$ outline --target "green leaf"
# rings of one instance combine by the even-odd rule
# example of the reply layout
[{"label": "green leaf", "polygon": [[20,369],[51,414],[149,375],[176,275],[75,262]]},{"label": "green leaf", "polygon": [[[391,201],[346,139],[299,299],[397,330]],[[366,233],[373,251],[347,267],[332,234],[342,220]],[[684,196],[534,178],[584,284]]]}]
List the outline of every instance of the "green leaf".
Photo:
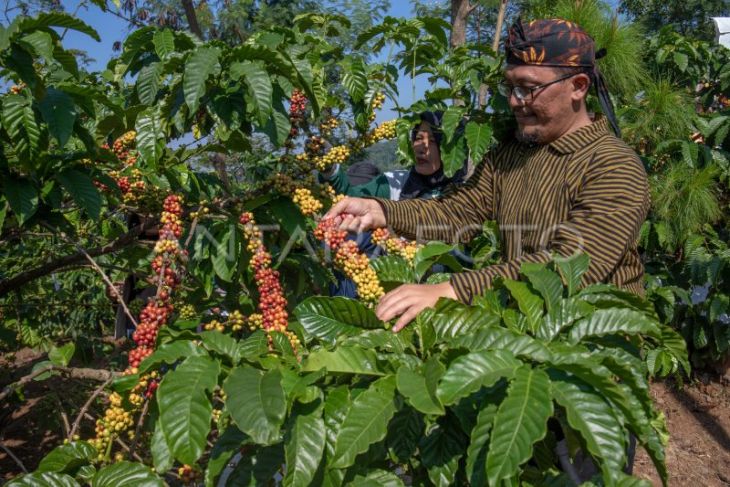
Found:
[{"label": "green leaf", "polygon": [[30,474],[24,475],[12,480],[4,485],[7,487],[79,487],[80,485],[76,480],[68,475],[54,472],[35,472]]},{"label": "green leaf", "polygon": [[426,427],[423,415],[414,409],[409,407],[405,407],[395,414],[388,426],[389,431],[386,441],[391,456],[401,463],[407,463],[416,453],[419,441],[425,436],[425,431]]},{"label": "green leaf", "polygon": [[66,145],[72,133],[75,120],[77,115],[75,104],[72,98],[64,92],[50,87],[46,92],[45,96],[39,103],[39,109],[44,119],[48,125],[49,132],[57,139],[61,149]]},{"label": "green leaf", "polygon": [[157,399],[160,412],[159,420],[164,435],[171,452],[178,461],[185,464],[193,464],[203,454],[210,429],[212,407],[207,391],[212,391],[217,384],[221,364],[205,356],[193,356],[188,358],[174,369],[165,375],[157,391]]},{"label": "green leaf", "polygon": [[569,376],[563,373],[551,373],[552,381],[552,394],[555,400],[566,410],[568,422],[572,428],[579,432],[592,456],[600,461],[600,467],[606,479],[613,482],[617,481],[618,473],[623,470],[626,460],[623,428],[615,416],[611,408],[589,385],[574,377]]},{"label": "green leaf", "polygon": [[432,360],[432,369],[436,364],[440,365],[440,372],[432,373],[427,376],[420,371],[413,370],[404,365],[399,368],[396,377],[398,390],[408,401],[417,410],[425,414],[441,415],[444,414],[444,408],[436,393],[436,385],[440,377],[443,373],[443,366],[439,364],[437,360]]},{"label": "green leaf", "polygon": [[314,338],[333,345],[337,343],[338,337],[355,335],[363,329],[378,329],[383,327],[382,322],[375,316],[374,312],[356,300],[342,297],[310,297],[295,307],[294,313],[305,332],[304,340],[308,343]]},{"label": "green leaf", "polygon": [[141,362],[138,368],[139,373],[142,374],[153,368],[163,363],[172,364],[181,359],[191,356],[198,356],[206,354],[202,350],[191,341],[187,340],[180,340],[174,342],[162,344],[150,355]]},{"label": "green leaf", "polygon": [[441,144],[441,150],[443,170],[447,177],[451,177],[460,169],[464,166],[467,161],[467,146],[466,139],[462,134],[451,141]]},{"label": "green leaf", "polygon": [[415,269],[417,280],[420,280],[423,276],[435,263],[440,262],[444,259],[444,263],[451,264],[455,261],[456,268],[452,269],[458,272],[462,270],[462,266],[453,258],[448,260],[448,257],[454,257],[447,254],[456,249],[456,246],[434,241],[426,244],[417,251],[413,261],[413,266]]},{"label": "green leaf", "polygon": [[226,487],[254,487],[271,485],[285,460],[283,448],[281,443],[275,445],[262,448],[256,451],[255,454],[242,456],[234,470],[228,478],[226,483]]},{"label": "green leaf", "polygon": [[479,307],[471,307],[456,301],[445,299],[438,301],[435,308],[428,308],[419,315],[423,323],[427,323],[433,328],[437,342],[447,342],[461,335],[468,334],[483,329],[499,325],[501,320],[498,315],[492,314]]},{"label": "green leaf", "polygon": [[342,78],[342,84],[345,88],[350,96],[353,102],[358,103],[362,101],[368,87],[368,81],[364,61],[359,57],[353,57],[344,67],[344,72]]},{"label": "green leaf", "polygon": [[280,435],[280,427],[283,422],[286,411],[286,399],[281,383],[282,377],[278,369],[266,372],[247,366],[243,366],[234,369],[224,383],[223,388],[227,396],[226,406],[239,429],[250,436],[258,444],[268,445],[279,441]]},{"label": "green leaf", "polygon": [[370,267],[376,272],[378,279],[381,283],[413,283],[417,280],[412,266],[407,260],[402,257],[394,255],[384,255],[370,261]]},{"label": "green leaf", "polygon": [[240,357],[252,360],[267,354],[269,353],[268,342],[268,334],[262,330],[258,330],[253,333],[247,338],[239,343],[239,349]]},{"label": "green leaf", "polygon": [[443,115],[442,124],[442,129],[445,136],[445,142],[451,142],[454,136],[456,130],[463,117],[465,110],[463,107],[452,105],[447,108]]},{"label": "green leaf", "polygon": [[227,357],[236,365],[240,359],[240,347],[237,341],[228,334],[226,334],[213,330],[208,331],[204,331],[200,334],[204,345],[207,349],[218,353]]},{"label": "green leaf", "polygon": [[469,395],[482,387],[488,387],[495,384],[501,377],[512,378],[521,364],[510,352],[498,350],[475,352],[460,356],[451,363],[438,386],[437,395],[445,405],[450,405],[455,403],[460,399]]},{"label": "green leaf", "polygon": [[218,439],[211,450],[210,457],[205,472],[204,480],[206,487],[212,487],[216,485],[216,481],[221,473],[227,466],[231,458],[237,453],[247,440],[247,436],[231,424]]},{"label": "green leaf", "polygon": [[152,437],[150,443],[150,449],[155,469],[159,472],[166,472],[172,467],[174,460],[164,436],[159,419],[155,424],[155,425]]},{"label": "green leaf", "polygon": [[192,116],[198,111],[200,99],[206,92],[206,83],[208,78],[213,74],[220,70],[219,60],[220,52],[219,48],[205,47],[199,47],[189,58],[185,65],[183,81],[183,89],[185,101]]},{"label": "green leaf", "polygon": [[272,116],[269,119],[264,127],[261,127],[262,131],[266,134],[274,145],[278,147],[282,146],[290,135],[291,123],[288,115],[284,112],[282,107],[276,107],[276,102],[274,102],[275,108],[272,112]]},{"label": "green leaf", "polygon": [[159,90],[160,74],[162,70],[162,64],[158,62],[154,62],[142,68],[139,73],[135,87],[140,102],[145,105],[152,105],[155,101]]},{"label": "green leaf", "polygon": [[86,174],[78,170],[70,169],[57,174],[56,178],[71,196],[78,205],[85,210],[89,217],[96,221],[98,221],[101,212],[102,200],[101,196],[92,179]]},{"label": "green leaf", "polygon": [[489,124],[474,122],[476,121],[471,121],[466,125],[465,134],[470,152],[470,159],[476,164],[481,163],[483,158],[487,151],[491,143],[492,135],[492,129]]},{"label": "green leaf", "polygon": [[321,406],[306,414],[301,414],[296,416],[285,445],[286,468],[287,472],[283,480],[283,486],[301,486],[310,485],[318,468],[324,452],[326,433]]},{"label": "green leaf", "polygon": [[574,296],[570,298],[561,300],[556,310],[546,316],[537,331],[536,337],[547,342],[554,340],[563,330],[571,326],[578,320],[590,315],[594,312],[594,307],[577,296]]},{"label": "green leaf", "polygon": [[510,383],[506,397],[499,407],[494,422],[486,465],[489,485],[499,485],[500,480],[512,477],[518,470],[519,466],[530,458],[533,450],[532,445],[544,437],[547,431],[547,421],[553,413],[553,406],[550,394],[551,385],[548,375],[543,371],[525,366],[517,370],[514,380]]},{"label": "green leaf", "polygon": [[529,328],[534,332],[538,329],[541,323],[543,315],[543,301],[540,297],[533,293],[527,283],[524,282],[504,279],[504,286],[508,289],[515,300],[521,312],[525,315]]},{"label": "green leaf", "polygon": [[682,72],[684,72],[687,70],[689,59],[687,55],[676,50],[673,54],[673,58],[675,63]]},{"label": "green leaf", "polygon": [[549,313],[555,313],[559,307],[563,297],[563,285],[560,276],[556,273],[546,268],[544,264],[532,264],[528,263],[522,265],[521,271],[528,279],[533,288],[541,294]]},{"label": "green leaf", "polygon": [[456,473],[458,469],[460,459],[464,453],[465,446],[464,436],[456,424],[439,424],[422,439],[419,445],[422,463],[427,469],[429,478],[436,487],[446,487],[455,484]]},{"label": "green leaf", "polygon": [[147,108],[138,115],[135,122],[136,138],[136,146],[143,160],[154,167],[156,167],[164,152],[166,132],[166,124],[164,119],[160,112],[159,106]]},{"label": "green leaf", "polygon": [[155,31],[153,38],[153,43],[157,56],[162,60],[164,60],[176,51],[174,40],[175,42],[173,31],[169,29]]},{"label": "green leaf", "polygon": [[11,208],[16,215],[21,225],[30,219],[36,213],[38,206],[38,194],[36,189],[30,181],[26,179],[9,178],[5,180],[3,188],[5,192],[5,196]]},{"label": "green leaf", "polygon": [[239,77],[243,77],[248,88],[249,93],[254,102],[258,119],[259,125],[264,126],[271,115],[272,109],[272,103],[273,87],[269,75],[262,62],[244,62],[234,64],[231,68],[231,76]]},{"label": "green leaf", "polygon": [[372,384],[369,388],[354,399],[343,421],[336,439],[334,453],[329,466],[333,468],[346,468],[352,466],[355,462],[357,455],[366,451],[374,443],[383,439],[387,432],[388,423],[396,411],[395,377],[391,375],[380,379]]},{"label": "green leaf", "polygon": [[661,333],[657,323],[640,312],[629,309],[610,309],[599,309],[593,315],[578,322],[571,328],[569,337],[572,342],[576,343],[588,337],[593,337],[617,334],[636,335],[640,334],[660,338]]},{"label": "green leaf", "polygon": [[450,346],[465,348],[473,352],[488,350],[501,350],[509,352],[516,356],[522,356],[540,362],[544,362],[550,359],[551,353],[549,349],[541,342],[527,335],[520,335],[507,329],[500,327],[491,327],[457,337],[450,343]]},{"label": "green leaf", "polygon": [[71,29],[85,34],[91,37],[98,42],[101,42],[99,35],[93,28],[81,20],[73,16],[63,13],[54,12],[50,13],[41,13],[32,18],[25,18],[18,23],[18,30],[22,32],[29,32],[43,29],[49,27],[55,27]]},{"label": "green leaf", "polygon": [[32,160],[39,150],[41,133],[35,115],[32,105],[31,100],[23,96],[15,95],[7,95],[3,98],[2,109],[2,119],[3,127],[8,133],[18,155],[21,159],[26,161],[30,165],[34,164]]},{"label": "green leaf", "polygon": [[48,353],[49,360],[55,365],[63,367],[66,367],[69,363],[75,351],[75,345],[71,342],[59,347],[54,346]]},{"label": "green leaf", "polygon": [[91,482],[91,487],[162,487],[166,484],[150,469],[142,464],[123,461],[105,467],[98,471]]},{"label": "green leaf", "polygon": [[568,296],[572,296],[577,292],[581,285],[581,278],[589,268],[590,259],[587,254],[577,253],[572,256],[567,258],[557,257],[554,260],[563,279],[568,288]]},{"label": "green leaf", "polygon": [[353,346],[341,346],[332,351],[328,351],[322,349],[311,352],[302,365],[302,371],[307,372],[317,371],[324,368],[330,373],[343,373],[369,375],[384,375],[377,363],[377,357],[374,351]]},{"label": "green leaf", "polygon": [[39,56],[44,58],[44,59],[48,65],[54,61],[54,50],[53,39],[49,33],[41,31],[36,31],[21,38],[19,43],[33,51]]},{"label": "green leaf", "polygon": [[96,459],[97,451],[88,442],[79,441],[58,446],[45,456],[41,461],[37,468],[36,472],[48,472],[69,473],[73,474],[73,471],[84,465],[90,464]]},{"label": "green leaf", "polygon": [[486,461],[488,453],[490,434],[493,426],[497,411],[497,404],[488,404],[480,410],[474,427],[471,432],[471,439],[467,452],[466,473],[471,486],[486,486]]},{"label": "green leaf", "polygon": [[415,164],[416,162],[414,149],[412,145],[411,134],[412,122],[404,118],[399,118],[396,122],[396,129],[398,145],[397,148],[397,155],[401,161],[407,164]]},{"label": "green leaf", "polygon": [[347,483],[347,487],[404,487],[403,481],[394,473],[378,469],[370,470],[364,475],[356,475],[351,482]]}]

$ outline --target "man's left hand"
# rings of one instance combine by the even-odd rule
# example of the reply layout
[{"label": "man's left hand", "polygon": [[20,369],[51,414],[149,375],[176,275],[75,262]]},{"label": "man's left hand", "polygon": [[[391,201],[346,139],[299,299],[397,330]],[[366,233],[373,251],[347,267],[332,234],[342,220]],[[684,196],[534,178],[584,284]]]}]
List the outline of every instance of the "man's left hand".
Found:
[{"label": "man's left hand", "polygon": [[445,297],[457,300],[454,290],[449,281],[439,284],[408,284],[400,286],[382,297],[376,309],[376,316],[383,321],[389,321],[397,316],[401,316],[392,329],[393,332],[398,332],[414,319],[418,313],[425,308],[434,306],[440,297]]}]

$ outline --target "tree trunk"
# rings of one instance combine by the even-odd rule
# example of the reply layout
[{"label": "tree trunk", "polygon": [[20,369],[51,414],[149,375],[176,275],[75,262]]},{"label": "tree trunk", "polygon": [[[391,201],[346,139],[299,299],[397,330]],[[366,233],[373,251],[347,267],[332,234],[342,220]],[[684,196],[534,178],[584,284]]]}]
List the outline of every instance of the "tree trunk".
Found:
[{"label": "tree trunk", "polygon": [[[492,46],[493,51],[496,53],[498,52],[502,28],[504,21],[506,11],[508,4],[508,0],[501,0],[496,24]],[[487,90],[487,86],[483,84],[480,86],[479,95],[479,106],[482,107],[486,106]]]},{"label": "tree trunk", "polygon": [[450,47],[455,48],[465,44],[466,38],[467,19],[472,9],[469,0],[451,0],[451,24]]},{"label": "tree trunk", "polygon": [[501,0],[498,15],[492,47],[495,53],[498,51],[501,35],[502,28],[504,21],[506,11],[508,4],[508,0]]},{"label": "tree trunk", "polygon": [[192,0],[181,0],[182,5],[185,13],[188,24],[190,29],[198,38],[202,39],[203,37]]}]

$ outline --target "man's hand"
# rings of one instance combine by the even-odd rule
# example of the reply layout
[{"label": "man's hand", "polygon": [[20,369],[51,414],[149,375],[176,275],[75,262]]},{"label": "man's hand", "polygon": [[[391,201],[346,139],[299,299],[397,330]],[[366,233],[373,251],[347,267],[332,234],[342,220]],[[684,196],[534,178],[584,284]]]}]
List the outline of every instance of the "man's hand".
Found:
[{"label": "man's hand", "polygon": [[[339,229],[354,233],[358,233],[379,228],[386,226],[386,219],[382,208],[379,203],[370,199],[346,197],[335,205],[325,214],[324,218],[335,218],[339,224]],[[343,218],[342,214],[348,215]]]},{"label": "man's hand", "polygon": [[396,333],[402,329],[415,318],[417,314],[425,308],[434,306],[440,297],[446,297],[456,300],[457,296],[449,281],[439,284],[408,284],[400,286],[382,297],[376,309],[376,316],[383,321],[388,321],[399,315],[400,317],[392,329]]}]

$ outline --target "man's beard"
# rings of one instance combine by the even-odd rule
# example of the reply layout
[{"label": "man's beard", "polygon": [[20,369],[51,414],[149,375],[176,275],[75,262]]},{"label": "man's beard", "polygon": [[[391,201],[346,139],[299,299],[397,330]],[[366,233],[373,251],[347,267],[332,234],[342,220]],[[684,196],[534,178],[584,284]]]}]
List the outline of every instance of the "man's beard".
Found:
[{"label": "man's beard", "polygon": [[526,145],[540,145],[542,142],[542,138],[540,132],[535,132],[527,134],[521,129],[517,128],[515,135],[518,141]]}]

